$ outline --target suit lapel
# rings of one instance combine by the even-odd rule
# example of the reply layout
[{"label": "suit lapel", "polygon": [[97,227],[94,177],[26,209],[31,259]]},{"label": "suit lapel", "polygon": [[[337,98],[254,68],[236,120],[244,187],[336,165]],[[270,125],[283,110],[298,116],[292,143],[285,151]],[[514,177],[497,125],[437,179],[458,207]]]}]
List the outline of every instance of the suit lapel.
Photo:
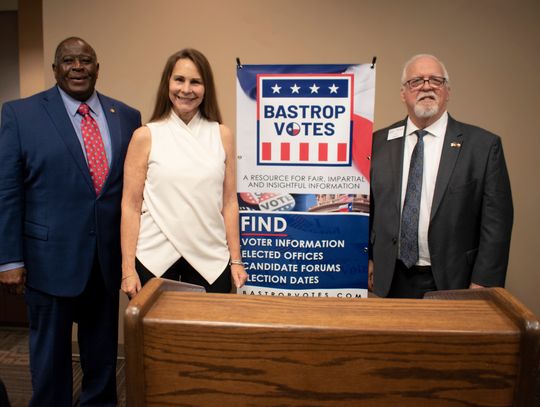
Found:
[{"label": "suit lapel", "polygon": [[387,141],[389,149],[389,163],[391,163],[391,178],[394,182],[393,186],[395,193],[395,204],[398,213],[401,213],[401,199],[402,179],[403,157],[406,129],[406,120],[398,123],[393,128],[403,127],[403,136]]},{"label": "suit lapel", "polygon": [[107,121],[111,142],[111,147],[112,151],[111,156],[111,161],[109,164],[109,173],[104,189],[107,186],[108,180],[112,178],[115,172],[117,172],[120,164],[119,161],[121,146],[121,132],[120,119],[117,106],[115,105],[114,101],[98,93],[98,96]]},{"label": "suit lapel", "polygon": [[449,116],[448,119],[448,123],[443,146],[435,187],[431,211],[430,219],[433,219],[437,211],[448,186],[452,174],[459,156],[463,142],[463,135],[459,123]]},{"label": "suit lapel", "polygon": [[47,91],[42,103],[52,122],[75,162],[81,172],[89,187],[94,190],[88,167],[82,149],[81,145],[66,110],[63,102],[58,90],[54,87]]}]

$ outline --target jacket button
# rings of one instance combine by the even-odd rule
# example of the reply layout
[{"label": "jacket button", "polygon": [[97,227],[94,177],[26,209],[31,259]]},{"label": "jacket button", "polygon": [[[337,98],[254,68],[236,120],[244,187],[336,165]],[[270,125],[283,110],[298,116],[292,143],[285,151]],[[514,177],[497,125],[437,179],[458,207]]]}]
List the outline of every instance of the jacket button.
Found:
[{"label": "jacket button", "polygon": [[89,235],[94,236],[95,235],[95,231],[94,230],[90,230],[89,233]]},{"label": "jacket button", "polygon": [[393,237],[392,239],[392,243],[395,244],[397,244],[398,240],[396,237]]}]

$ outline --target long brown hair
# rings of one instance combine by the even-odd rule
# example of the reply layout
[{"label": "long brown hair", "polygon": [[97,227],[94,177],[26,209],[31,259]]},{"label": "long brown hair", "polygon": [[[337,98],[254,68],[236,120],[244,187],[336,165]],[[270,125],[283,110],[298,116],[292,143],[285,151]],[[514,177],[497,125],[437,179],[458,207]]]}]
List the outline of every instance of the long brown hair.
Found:
[{"label": "long brown hair", "polygon": [[176,62],[181,59],[190,59],[196,66],[201,76],[205,90],[203,100],[199,108],[200,114],[208,120],[222,123],[222,118],[218,104],[213,75],[210,64],[205,56],[199,51],[190,48],[186,48],[171,55],[168,59],[163,70],[156,97],[156,101],[153,113],[149,122],[157,121],[168,117],[172,108],[172,104],[169,97],[169,82]]}]

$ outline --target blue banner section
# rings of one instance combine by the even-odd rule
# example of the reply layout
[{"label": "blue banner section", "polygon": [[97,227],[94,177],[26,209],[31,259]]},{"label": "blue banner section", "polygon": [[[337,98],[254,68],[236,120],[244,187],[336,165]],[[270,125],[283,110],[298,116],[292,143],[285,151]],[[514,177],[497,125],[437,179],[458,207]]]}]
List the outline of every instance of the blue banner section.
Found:
[{"label": "blue banner section", "polygon": [[283,290],[301,290],[316,291],[324,294],[325,290],[348,289],[367,289],[368,242],[367,242],[369,218],[366,214],[354,213],[269,213],[254,211],[241,211],[240,216],[242,257],[249,275],[247,286]]},{"label": "blue banner section", "polygon": [[328,79],[315,77],[310,79],[278,79],[270,78],[262,80],[262,97],[269,98],[276,98],[280,97],[293,98],[297,97],[306,98],[346,98],[349,94],[349,81],[346,79]]},{"label": "blue banner section", "polygon": [[341,73],[354,64],[346,64],[338,65],[334,64],[328,65],[311,65],[242,65],[242,67],[237,70],[237,77],[240,85],[247,96],[254,100],[256,99],[256,80],[258,74],[269,74],[287,73],[285,74],[298,73],[302,74],[309,73],[319,73],[323,74],[334,73]]}]

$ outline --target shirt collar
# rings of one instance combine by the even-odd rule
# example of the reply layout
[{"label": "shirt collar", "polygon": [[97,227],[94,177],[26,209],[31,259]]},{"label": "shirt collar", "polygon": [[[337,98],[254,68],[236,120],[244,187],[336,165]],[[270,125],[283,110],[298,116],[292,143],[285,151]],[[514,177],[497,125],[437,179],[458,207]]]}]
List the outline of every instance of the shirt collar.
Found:
[{"label": "shirt collar", "polygon": [[[69,115],[73,117],[77,114],[77,110],[82,102],[75,99],[69,95],[59,87],[57,86],[61,96],[64,104]],[[100,107],[99,99],[95,90],[92,94],[84,103],[87,104],[94,115],[99,115],[99,105]]]},{"label": "shirt collar", "polygon": [[179,124],[180,126],[185,127],[192,129],[195,127],[202,117],[199,110],[187,125],[175,112],[174,109],[171,109],[171,113],[170,116],[173,120],[175,122]]},{"label": "shirt collar", "polygon": [[[438,120],[427,127],[424,130],[428,131],[428,133],[436,137],[444,137],[448,121],[448,114],[446,110]],[[408,116],[407,123],[406,132],[406,136],[412,135],[418,128],[412,121]]]}]

